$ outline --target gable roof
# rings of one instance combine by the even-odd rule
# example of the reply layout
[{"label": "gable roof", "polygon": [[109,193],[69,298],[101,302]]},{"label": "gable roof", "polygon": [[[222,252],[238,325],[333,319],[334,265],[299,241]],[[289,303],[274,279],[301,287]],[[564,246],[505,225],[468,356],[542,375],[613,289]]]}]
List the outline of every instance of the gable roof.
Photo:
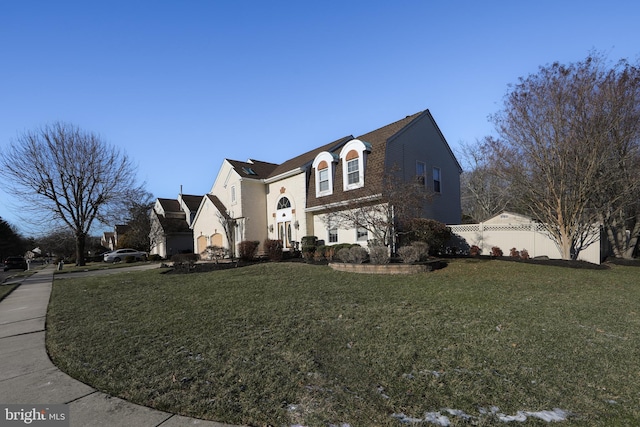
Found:
[{"label": "gable roof", "polygon": [[[377,197],[382,189],[381,184],[387,171],[385,163],[387,156],[387,144],[425,116],[431,117],[428,110],[424,110],[357,137],[361,142],[370,144],[371,150],[367,162],[367,186],[347,191],[336,191],[332,194],[318,198],[315,192],[315,181],[311,176],[308,180],[307,208],[318,210],[324,206],[343,202],[354,199]],[[341,189],[343,176],[339,173],[334,176],[334,186]]]},{"label": "gable roof", "polygon": [[206,197],[213,203],[216,208],[221,214],[227,220],[231,218],[228,213],[226,208],[224,205],[217,196],[211,194],[207,194]]},{"label": "gable roof", "polygon": [[183,201],[191,212],[195,212],[198,208],[202,199],[203,196],[191,195],[184,195],[184,194],[180,196]]},{"label": "gable roof", "polygon": [[174,218],[166,217],[161,215],[157,215],[157,218],[160,225],[165,233],[189,232],[190,230],[189,226],[185,219],[178,218]]},{"label": "gable roof", "polygon": [[400,132],[404,128],[428,110],[425,110],[406,117],[402,119],[367,133],[360,136],[357,139],[368,142],[375,146],[382,144],[386,144],[389,138]]}]

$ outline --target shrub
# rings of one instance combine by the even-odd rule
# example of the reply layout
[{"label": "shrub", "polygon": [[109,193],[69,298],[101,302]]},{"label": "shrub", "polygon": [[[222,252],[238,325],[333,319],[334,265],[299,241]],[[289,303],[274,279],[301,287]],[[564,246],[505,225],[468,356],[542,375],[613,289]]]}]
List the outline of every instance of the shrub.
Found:
[{"label": "shrub", "polygon": [[316,236],[303,236],[301,239],[301,247],[303,248],[306,246],[316,246],[318,239]]},{"label": "shrub", "polygon": [[206,257],[210,260],[215,260],[216,262],[220,259],[224,258],[227,254],[227,249],[223,247],[213,245],[205,248],[201,255]]},{"label": "shrub", "polygon": [[250,261],[254,259],[259,245],[259,241],[250,241],[246,240],[239,243],[239,258],[245,261]]},{"label": "shrub", "polygon": [[336,252],[334,247],[332,246],[326,246],[324,252],[324,256],[328,261],[332,261],[334,257]]},{"label": "shrub", "polygon": [[520,258],[520,253],[515,247],[510,249],[510,257],[515,258]]},{"label": "shrub", "polygon": [[520,252],[520,258],[524,260],[526,260],[530,259],[530,256],[527,250],[526,249],[522,249]]},{"label": "shrub", "polygon": [[397,252],[403,263],[410,264],[418,261],[419,255],[415,247],[411,245],[407,245],[399,248]]},{"label": "shrub", "polygon": [[176,254],[171,257],[171,261],[175,264],[195,264],[199,259],[199,255],[194,253],[182,253],[180,254]]},{"label": "shrub", "polygon": [[352,246],[349,250],[351,261],[353,263],[359,264],[363,262],[367,259],[368,254],[367,250],[360,246]]},{"label": "shrub", "polygon": [[398,249],[398,254],[404,263],[410,264],[424,259],[428,256],[429,248],[427,244],[423,242],[416,241],[409,245],[404,246]]},{"label": "shrub", "polygon": [[272,261],[281,261],[283,257],[283,246],[281,240],[276,240],[266,239],[263,244],[267,255],[268,259]]},{"label": "shrub", "polygon": [[128,255],[129,256],[125,256],[124,261],[126,263],[132,263],[136,262],[136,258],[134,256]]},{"label": "shrub", "polygon": [[499,257],[503,256],[503,252],[499,247],[495,246],[491,248],[491,256],[494,257]]},{"label": "shrub", "polygon": [[178,271],[183,271],[190,272],[191,268],[199,259],[199,255],[192,253],[182,253],[180,254],[176,254],[171,257],[171,261],[173,262],[173,268]]},{"label": "shrub", "polygon": [[302,256],[305,261],[311,261],[314,257],[315,252],[316,250],[316,246],[304,246],[302,249]]},{"label": "shrub", "polygon": [[151,254],[150,256],[149,254],[148,260],[154,262],[161,261],[162,259],[162,257],[158,254]]},{"label": "shrub", "polygon": [[430,249],[434,251],[440,250],[451,237],[451,229],[444,224],[435,220],[423,218],[413,218],[408,223],[406,229],[405,240],[409,242],[416,241],[421,241],[427,243]]},{"label": "shrub", "polygon": [[367,258],[368,254],[367,250],[362,247],[358,245],[353,245],[349,248],[345,247],[341,248],[336,254],[339,260],[345,263],[362,263]]},{"label": "shrub", "polygon": [[316,246],[313,255],[313,259],[316,261],[320,261],[324,260],[325,256],[326,246],[322,245],[318,246]]},{"label": "shrub", "polygon": [[341,247],[336,253],[336,257],[341,261],[344,263],[349,263],[351,258],[350,256],[350,252],[349,248],[345,247]]},{"label": "shrub", "polygon": [[376,264],[389,264],[389,250],[386,246],[382,245],[374,245],[369,247],[369,255],[371,263]]},{"label": "shrub", "polygon": [[354,244],[346,243],[339,243],[341,244],[332,245],[331,247],[333,248],[334,252],[334,254],[338,255],[337,254],[341,249],[345,248],[349,249],[350,247],[354,246]]},{"label": "shrub", "polygon": [[482,251],[481,250],[477,245],[472,245],[469,250],[469,254],[472,256],[476,256],[480,255]]}]

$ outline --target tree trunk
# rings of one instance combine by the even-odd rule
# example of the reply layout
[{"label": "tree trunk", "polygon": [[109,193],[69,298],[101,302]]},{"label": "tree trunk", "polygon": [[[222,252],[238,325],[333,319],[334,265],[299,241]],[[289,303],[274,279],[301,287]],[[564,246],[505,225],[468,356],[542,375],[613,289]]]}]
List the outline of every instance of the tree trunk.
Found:
[{"label": "tree trunk", "polygon": [[631,231],[630,238],[623,256],[626,259],[632,259],[637,245],[638,245],[638,240],[640,236],[640,212],[636,216],[634,227]]},{"label": "tree trunk", "polygon": [[82,233],[76,233],[76,266],[85,266],[86,264],[85,258],[84,253],[85,255],[86,234]]}]

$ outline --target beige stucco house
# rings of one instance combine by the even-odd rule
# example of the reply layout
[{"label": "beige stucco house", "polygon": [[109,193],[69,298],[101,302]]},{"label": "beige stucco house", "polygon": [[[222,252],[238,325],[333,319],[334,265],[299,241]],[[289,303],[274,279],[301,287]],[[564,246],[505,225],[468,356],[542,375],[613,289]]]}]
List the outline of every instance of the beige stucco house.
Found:
[{"label": "beige stucco house", "polygon": [[281,240],[286,250],[295,247],[304,236],[314,235],[327,244],[358,243],[366,247],[371,237],[366,230],[346,224],[332,227],[326,216],[342,207],[348,210],[350,201],[366,199],[374,203],[383,203],[384,197],[379,194],[372,195],[372,188],[377,188],[390,170],[403,182],[414,184],[417,180],[432,197],[424,206],[422,216],[450,224],[459,224],[461,215],[460,192],[460,176],[462,169],[429,111],[425,110],[358,137],[349,135],[278,164],[263,162],[251,159],[246,162],[224,159],[210,192],[201,201],[191,226],[195,251],[201,254],[206,247],[215,245],[234,249],[243,240],[263,241],[268,238]]}]

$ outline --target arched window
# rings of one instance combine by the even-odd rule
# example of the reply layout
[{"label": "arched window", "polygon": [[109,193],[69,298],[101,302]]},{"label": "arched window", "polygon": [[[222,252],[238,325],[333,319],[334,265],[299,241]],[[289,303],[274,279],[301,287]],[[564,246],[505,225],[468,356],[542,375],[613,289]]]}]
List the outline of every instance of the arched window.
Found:
[{"label": "arched window", "polygon": [[329,174],[328,165],[326,161],[321,161],[318,167],[318,179],[319,183],[318,187],[320,192],[324,192],[328,191],[329,187]]},{"label": "arched window", "polygon": [[342,149],[340,153],[340,159],[342,160],[343,182],[343,190],[346,191],[362,187],[364,186],[365,176],[366,154],[371,151],[371,145],[357,139],[353,139],[346,144]]},{"label": "arched window", "polygon": [[354,150],[350,150],[347,154],[346,158],[347,168],[347,185],[357,185],[360,181],[360,173],[359,156],[358,152]]},{"label": "arched window", "polygon": [[291,204],[289,199],[286,197],[282,197],[282,198],[278,200],[277,207],[277,209],[282,209],[291,208]]},{"label": "arched window", "polygon": [[333,193],[333,184],[334,166],[338,159],[334,154],[325,151],[318,154],[314,160],[312,166],[315,170],[316,197],[320,197],[330,195]]}]

